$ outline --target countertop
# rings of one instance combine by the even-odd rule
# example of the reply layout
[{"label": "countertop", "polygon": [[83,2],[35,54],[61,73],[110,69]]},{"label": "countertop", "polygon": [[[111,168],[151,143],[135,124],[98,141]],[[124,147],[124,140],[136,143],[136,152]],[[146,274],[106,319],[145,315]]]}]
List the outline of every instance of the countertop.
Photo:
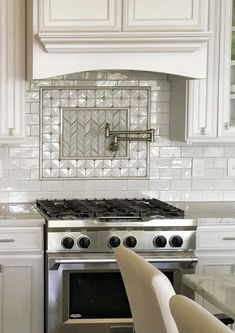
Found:
[{"label": "countertop", "polygon": [[235,320],[235,275],[232,274],[222,275],[190,274],[184,274],[183,279],[184,283],[196,292],[218,308],[226,314]]},{"label": "countertop", "polygon": [[17,227],[22,226],[28,227],[26,226],[40,226],[45,224],[45,220],[36,209],[33,205],[32,203],[1,203],[0,206],[0,227],[9,227],[13,226]]},{"label": "countertop", "polygon": [[[170,202],[169,203],[182,209],[185,211],[185,218],[189,218],[197,220],[198,225],[210,225],[214,223],[217,224],[235,224],[235,202],[213,202]],[[0,226],[34,226],[41,225],[45,224],[45,220],[35,208],[32,203],[0,203]]]},{"label": "countertop", "polygon": [[213,202],[209,201],[207,202],[171,202],[170,204],[177,206],[185,211],[185,218],[189,218],[196,219],[199,226],[209,224],[207,225],[212,225],[213,223],[218,224],[235,224],[235,202]]}]

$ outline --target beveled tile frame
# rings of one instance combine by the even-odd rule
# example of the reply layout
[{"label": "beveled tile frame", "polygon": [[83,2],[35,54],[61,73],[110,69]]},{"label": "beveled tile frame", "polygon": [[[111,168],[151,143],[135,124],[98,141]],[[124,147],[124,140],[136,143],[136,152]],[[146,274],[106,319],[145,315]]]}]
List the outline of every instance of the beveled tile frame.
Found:
[{"label": "beveled tile frame", "polygon": [[[151,86],[139,86],[132,86],[74,86],[46,86],[40,87],[40,96],[39,100],[40,116],[39,114],[40,122],[40,166],[39,164],[40,172],[40,179],[43,180],[78,180],[78,179],[82,180],[88,179],[86,180],[103,179],[129,179],[133,180],[138,179],[149,179],[149,170],[150,166],[149,159],[149,142],[146,142],[146,175],[142,176],[111,176],[103,177],[105,176],[100,177],[96,176],[88,177],[60,177],[62,176],[54,177],[47,177],[43,176],[43,150],[42,152],[43,144],[43,116],[42,112],[43,108],[43,100],[42,91],[45,90],[103,90],[139,90],[146,90],[147,94],[147,106],[146,104],[147,112],[147,120],[146,127],[150,129],[150,122],[151,112],[150,108],[151,102]],[[114,161],[114,158],[109,160]],[[98,106],[97,109],[101,109]],[[60,160],[58,158],[58,163]],[[131,123],[128,124],[131,126]],[[61,113],[60,118],[61,120]]]}]

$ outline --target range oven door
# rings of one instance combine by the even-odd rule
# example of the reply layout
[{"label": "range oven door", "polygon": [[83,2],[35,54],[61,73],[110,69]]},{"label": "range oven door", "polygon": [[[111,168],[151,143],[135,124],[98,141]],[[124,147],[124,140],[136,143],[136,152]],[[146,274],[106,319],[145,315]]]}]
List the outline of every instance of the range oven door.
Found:
[{"label": "range oven door", "polygon": [[[130,310],[122,279],[115,260],[112,256],[96,254],[91,257],[87,255],[83,256],[82,254],[72,256],[61,255],[59,258],[57,253],[56,255],[48,255],[47,265],[48,263],[47,292],[47,297],[46,324],[48,333],[133,333],[134,331]],[[155,257],[148,256],[147,260],[160,269],[167,275],[177,292],[181,291],[182,281],[182,274],[191,272],[194,270],[192,257],[187,258]]]}]

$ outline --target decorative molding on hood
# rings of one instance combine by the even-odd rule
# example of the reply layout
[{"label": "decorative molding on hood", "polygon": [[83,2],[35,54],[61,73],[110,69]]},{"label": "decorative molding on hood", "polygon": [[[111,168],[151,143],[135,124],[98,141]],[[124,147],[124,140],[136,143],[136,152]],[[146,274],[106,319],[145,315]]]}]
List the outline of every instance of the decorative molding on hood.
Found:
[{"label": "decorative molding on hood", "polygon": [[43,32],[38,34],[39,39],[47,52],[70,52],[74,53],[91,52],[152,52],[164,52],[194,52],[200,49],[203,43],[206,43],[212,35],[211,33],[198,33],[200,32],[192,33],[167,32],[153,33],[117,33],[113,34],[107,33],[99,33],[95,34],[67,32],[64,33],[60,32]]}]

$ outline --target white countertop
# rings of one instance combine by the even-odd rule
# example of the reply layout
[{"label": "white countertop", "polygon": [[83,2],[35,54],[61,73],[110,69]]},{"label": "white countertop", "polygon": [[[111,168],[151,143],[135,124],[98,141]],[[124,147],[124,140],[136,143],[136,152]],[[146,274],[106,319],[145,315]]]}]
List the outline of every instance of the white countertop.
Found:
[{"label": "white countertop", "polygon": [[213,202],[207,201],[209,202],[171,202],[170,204],[177,206],[185,211],[185,218],[192,218],[197,220],[198,225],[202,224],[204,225],[208,223],[210,225],[214,223],[217,224],[224,224],[222,223],[230,224],[228,223],[235,224],[235,202]]},{"label": "white countertop", "polygon": [[0,227],[5,227],[16,226],[14,227],[23,226],[40,226],[45,224],[45,220],[35,208],[32,203],[1,203],[0,206]]},{"label": "white countertop", "polygon": [[231,274],[223,275],[190,274],[186,274],[182,277],[185,284],[218,308],[224,313],[235,320],[235,275]]},{"label": "white countertop", "polygon": [[[217,224],[229,223],[234,224],[235,222],[235,202],[171,202],[169,203],[180,208],[185,211],[185,218],[189,218],[197,220],[198,225],[202,224],[204,225],[208,223],[210,225],[214,223]],[[2,203],[0,206],[0,226],[16,226],[37,225],[41,225],[45,224],[45,220],[35,208],[32,203]]]}]

